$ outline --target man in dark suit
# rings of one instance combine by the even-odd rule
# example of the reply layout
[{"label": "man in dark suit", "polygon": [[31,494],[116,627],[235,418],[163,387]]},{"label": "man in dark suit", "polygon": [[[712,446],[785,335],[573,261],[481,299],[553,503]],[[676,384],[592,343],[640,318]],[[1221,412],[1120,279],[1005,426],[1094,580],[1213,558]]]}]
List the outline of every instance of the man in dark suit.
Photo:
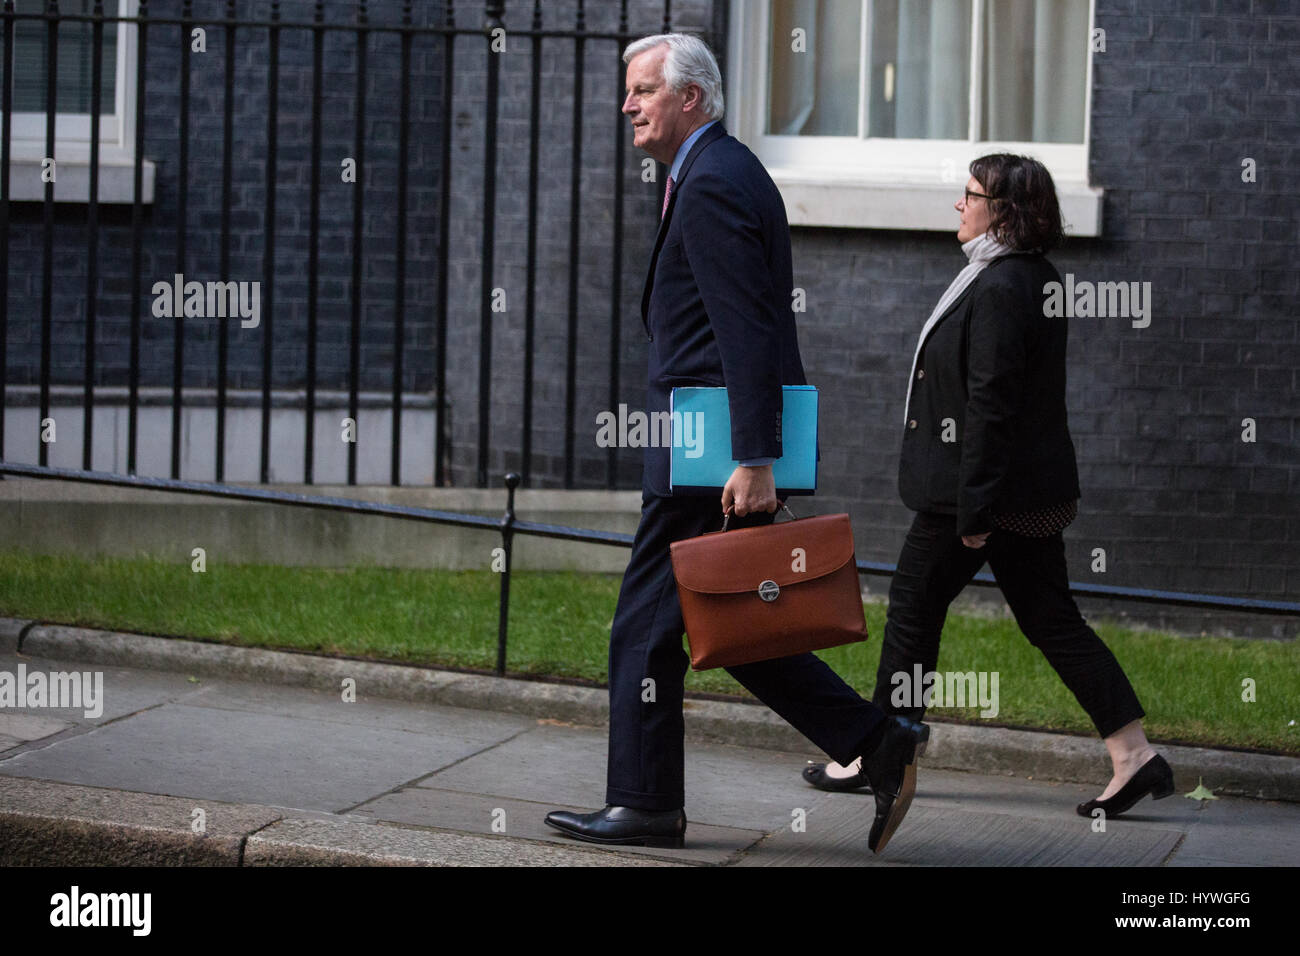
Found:
[{"label": "man in dark suit", "polygon": [[[721,527],[721,512],[732,512],[739,527],[770,523],[778,506],[771,465],[781,454],[782,384],[804,384],[791,303],[793,283],[789,231],[781,195],[755,156],[722,128],[721,78],[711,51],[695,37],[674,34],[649,37],[629,45],[625,113],[633,125],[635,145],[669,168],[663,212],[641,302],[649,349],[647,411],[667,412],[672,388],[680,386],[725,386],[728,391],[733,455],[739,463],[717,498],[669,496],[669,448],[646,448],[643,478],[643,511],[612,626],[609,664],[610,722],[606,808],[592,813],[551,812],[545,822],[576,837],[598,843],[682,846],[685,830],[683,682],[688,662],[682,647],[683,623],[668,545]],[[870,847],[882,850],[910,803],[914,782],[913,760],[929,729],[903,718],[887,718],[812,653],[728,668],[738,681],[838,761],[862,757],[878,789]]]}]

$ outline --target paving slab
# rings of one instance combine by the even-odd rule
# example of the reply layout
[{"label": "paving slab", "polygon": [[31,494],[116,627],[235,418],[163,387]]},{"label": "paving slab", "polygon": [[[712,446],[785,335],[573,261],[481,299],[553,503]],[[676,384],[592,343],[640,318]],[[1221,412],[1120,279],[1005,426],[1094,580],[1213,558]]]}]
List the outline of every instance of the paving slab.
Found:
[{"label": "paving slab", "polygon": [[20,744],[56,735],[77,725],[73,721],[38,715],[28,712],[0,711],[0,738],[8,738]]},{"label": "paving slab", "polygon": [[1157,866],[1164,862],[1177,846],[1181,835],[1172,829],[1127,825],[1117,833],[1118,821],[1113,821],[1105,833],[1092,832],[1083,817],[1073,824],[1008,813],[987,813],[941,808],[916,800],[883,854],[873,855],[867,846],[872,817],[848,800],[835,800],[809,812],[804,831],[785,830],[776,833],[746,853],[739,866],[861,866],[877,864],[939,866]]},{"label": "paving slab", "polygon": [[17,676],[20,663],[29,675],[38,671],[47,675],[56,672],[78,671],[84,674],[102,673],[102,712],[96,716],[87,716],[84,707],[5,708],[0,715],[24,715],[62,720],[82,728],[100,726],[127,715],[166,703],[185,699],[201,688],[184,673],[105,665],[75,661],[62,661],[42,656],[0,653],[0,670]]},{"label": "paving slab", "polygon": [[[1215,860],[1217,865],[1300,866],[1300,808],[1296,804],[1228,796],[1205,801],[1188,798],[1181,787],[1170,797],[1157,801],[1147,799],[1107,825],[1113,827],[1134,825],[1175,830],[1183,836],[1176,853],[1168,862],[1175,865],[1187,855]],[[1072,826],[1075,820],[1089,826],[1089,819],[1077,816],[1074,806],[1098,795],[1097,786],[962,772],[944,772],[922,767],[918,788],[918,803],[945,809],[1007,813],[1058,820]]]},{"label": "paving slab", "polygon": [[429,866],[513,866],[618,867],[672,866],[672,862],[601,850],[570,849],[513,839],[367,824],[338,823],[299,819],[280,821],[248,839],[243,865],[258,866],[420,865]]},{"label": "paving slab", "polygon": [[[497,747],[417,782],[421,786],[465,792],[492,793],[560,808],[597,809],[605,805],[607,732],[599,729],[546,724],[540,726]],[[811,804],[828,795],[804,785],[797,774],[806,761],[805,755],[697,742],[686,747],[686,812],[689,826],[697,823],[748,831],[765,831],[788,825],[794,808]]]},{"label": "paving slab", "polygon": [[[1160,801],[1146,800],[1121,817],[1108,821],[1106,834],[1119,840],[1080,841],[1080,836],[1094,837],[1091,819],[1078,816],[1074,806],[1097,795],[1095,786],[1004,776],[934,770],[923,766],[919,773],[917,795],[905,821],[884,854],[877,858],[864,849],[875,799],[863,793],[832,794],[829,806],[811,808],[805,833],[779,831],[746,852],[740,865],[856,865],[912,864],[931,865],[1061,865],[1084,866],[1209,865],[1300,866],[1300,817],[1294,804],[1225,797],[1210,801],[1190,800],[1180,792]],[[997,838],[970,840],[953,833],[945,818]],[[1022,821],[1025,827],[1002,838],[1007,819]],[[937,853],[936,846],[946,846],[951,853]]]},{"label": "paving slab", "polygon": [[[1170,861],[1171,865],[1264,866],[1300,866],[1300,825],[1294,804],[1260,801],[1228,797],[1202,802],[1179,797],[1176,806],[1185,836],[1176,856]],[[1156,805],[1174,802],[1173,797]],[[1196,861],[1213,861],[1205,864]]]},{"label": "paving slab", "polygon": [[[436,789],[422,786],[406,788],[379,798],[351,811],[354,817],[368,816],[376,820],[452,829],[464,832],[491,835],[497,832],[574,849],[582,843],[546,825],[543,820],[550,810],[565,809],[583,811],[591,808],[541,803],[485,794]],[[618,853],[661,858],[681,863],[726,864],[739,858],[740,853],[766,835],[764,831],[712,826],[688,820],[686,848],[678,849],[639,847],[618,847]],[[494,825],[504,826],[504,830],[493,830]]]},{"label": "paving slab", "polygon": [[260,712],[180,704],[160,706],[86,733],[49,744],[42,749],[0,758],[0,775],[25,776],[81,784],[235,802],[341,811],[475,753],[493,741],[506,739],[517,732],[516,719],[477,711],[465,712],[445,721],[442,732],[401,730],[347,722]]},{"label": "paving slab", "polygon": [[458,739],[486,746],[535,725],[537,719],[519,715],[497,713],[489,710],[457,708],[358,694],[354,702],[345,700],[341,691],[291,687],[207,677],[200,680],[200,688],[185,703],[220,711],[272,715],[312,720],[326,726],[333,724],[442,736],[452,734]]}]

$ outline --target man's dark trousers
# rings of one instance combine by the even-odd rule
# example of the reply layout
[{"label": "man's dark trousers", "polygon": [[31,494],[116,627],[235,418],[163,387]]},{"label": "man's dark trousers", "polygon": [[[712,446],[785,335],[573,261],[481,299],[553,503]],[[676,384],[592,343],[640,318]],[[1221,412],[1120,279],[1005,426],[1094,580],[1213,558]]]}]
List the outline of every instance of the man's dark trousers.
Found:
[{"label": "man's dark trousers", "polygon": [[[670,559],[669,543],[720,529],[721,515],[718,497],[645,497],[630,562],[624,577],[611,634],[609,666],[610,716],[607,804],[650,810],[673,810],[684,806],[684,750],[683,683],[689,660],[683,648],[684,625]],[[882,712],[863,699],[813,653],[727,668],[730,675],[834,759],[846,765],[859,756],[865,739],[884,719]],[[775,515],[762,513],[731,520],[730,529],[771,523]]]}]

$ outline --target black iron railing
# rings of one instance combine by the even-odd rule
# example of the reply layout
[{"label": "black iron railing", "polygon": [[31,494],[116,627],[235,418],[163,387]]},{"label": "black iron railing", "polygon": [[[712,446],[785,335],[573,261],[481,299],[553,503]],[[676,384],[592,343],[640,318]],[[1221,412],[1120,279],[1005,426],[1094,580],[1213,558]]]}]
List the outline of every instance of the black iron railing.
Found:
[{"label": "black iron railing", "polygon": [[[378,516],[494,531],[501,535],[504,560],[500,586],[496,673],[506,672],[510,589],[514,536],[520,534],[568,541],[631,548],[634,535],[521,520],[515,513],[515,492],[522,480],[514,472],[503,477],[507,493],[505,512],[500,518],[327,496],[312,496],[257,487],[241,487],[224,484],[51,468],[0,461],[0,475],[58,480],[188,494]],[[1072,582],[1069,586],[1071,595],[1227,612],[1300,617],[1300,603]],[[860,575],[893,576],[897,565],[858,560],[855,564]],[[992,575],[983,571],[972,580],[978,586],[997,587]]]}]

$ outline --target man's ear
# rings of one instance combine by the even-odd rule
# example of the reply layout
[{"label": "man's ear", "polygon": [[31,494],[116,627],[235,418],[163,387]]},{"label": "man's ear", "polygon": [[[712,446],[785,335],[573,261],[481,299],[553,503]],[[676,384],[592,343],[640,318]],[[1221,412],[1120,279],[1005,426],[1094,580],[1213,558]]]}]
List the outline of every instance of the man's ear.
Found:
[{"label": "man's ear", "polygon": [[692,83],[686,85],[684,91],[683,112],[689,112],[701,109],[703,96],[702,89],[696,84]]}]

